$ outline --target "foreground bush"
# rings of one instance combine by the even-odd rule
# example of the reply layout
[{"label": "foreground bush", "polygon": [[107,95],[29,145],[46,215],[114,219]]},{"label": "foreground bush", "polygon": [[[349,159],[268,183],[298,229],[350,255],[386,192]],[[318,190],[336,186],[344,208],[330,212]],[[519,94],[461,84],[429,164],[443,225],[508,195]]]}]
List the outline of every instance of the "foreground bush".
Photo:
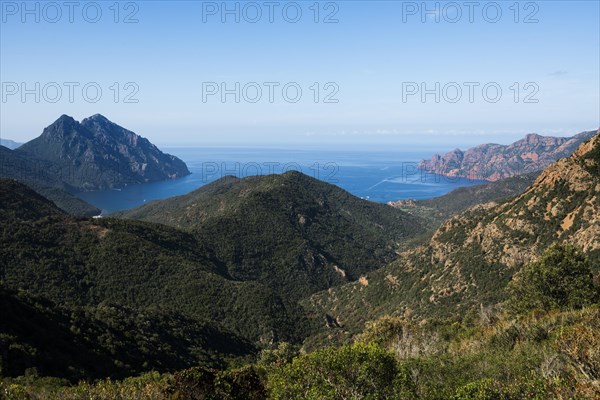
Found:
[{"label": "foreground bush", "polygon": [[64,386],[67,382],[49,378],[40,378],[36,379],[20,378],[0,382],[0,399],[13,400],[113,400],[129,400],[133,399],[156,400],[169,400],[169,387],[168,376],[155,373],[148,373],[140,377],[128,378],[122,381],[103,380],[93,384],[83,382],[75,386]]},{"label": "foreground bush", "polygon": [[589,319],[577,323],[563,331],[557,343],[559,350],[564,354],[568,361],[570,366],[574,369],[574,373],[580,383],[595,382],[600,387],[600,314],[592,314]]},{"label": "foreground bush", "polygon": [[[600,308],[593,306],[581,310],[537,312],[468,329],[457,328],[454,324],[434,327],[415,326],[404,320],[386,317],[369,325],[356,344],[329,348],[306,354],[299,354],[293,346],[281,343],[278,348],[262,351],[257,364],[223,370],[196,367],[170,374],[151,373],[122,381],[102,380],[95,383],[82,383],[72,386],[64,379],[38,377],[32,369],[25,377],[0,379],[0,399],[21,400],[123,400],[127,399],[170,400],[257,400],[261,399],[378,400],[392,399],[431,400],[567,400],[600,399]],[[434,337],[434,347],[426,344]]]},{"label": "foreground bush", "polygon": [[193,368],[176,373],[173,378],[173,388],[174,392],[173,399],[190,400],[258,400],[265,399],[267,395],[265,388],[254,366],[246,366],[241,368],[219,371],[201,367]]},{"label": "foreground bush", "polygon": [[329,399],[333,400],[338,399],[414,399],[416,396],[407,372],[401,370],[392,353],[386,351],[375,345],[357,344],[352,346],[343,346],[339,348],[329,348],[305,355],[298,356],[289,364],[269,376],[269,387],[272,399]]},{"label": "foreground bush", "polygon": [[527,265],[516,275],[508,287],[510,297],[507,303],[508,308],[515,313],[524,313],[534,309],[547,310],[557,309],[561,310],[578,309],[593,304],[598,301],[598,288],[595,286],[589,260],[570,245],[552,245],[538,260]]},{"label": "foreground bush", "polygon": [[533,372],[510,383],[503,383],[496,380],[487,378],[472,382],[458,389],[452,400],[544,400],[557,398],[554,391],[560,381],[555,382],[541,378]]}]

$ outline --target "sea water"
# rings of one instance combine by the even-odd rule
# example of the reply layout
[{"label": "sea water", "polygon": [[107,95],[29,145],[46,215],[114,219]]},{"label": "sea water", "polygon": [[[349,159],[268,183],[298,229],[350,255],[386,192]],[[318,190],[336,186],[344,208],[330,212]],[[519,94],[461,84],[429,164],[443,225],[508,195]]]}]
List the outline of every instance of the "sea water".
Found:
[{"label": "sea water", "polygon": [[171,148],[165,150],[186,162],[192,175],[177,179],[145,184],[131,185],[118,190],[109,190],[79,193],[79,197],[103,210],[103,214],[135,207],[151,201],[185,194],[224,176],[233,175],[240,177],[278,173],[295,170],[329,183],[334,184],[363,199],[381,203],[406,199],[424,199],[440,196],[459,187],[480,184],[485,182],[461,178],[451,178],[418,170],[417,166],[420,159],[427,158],[432,154],[427,152],[343,151],[296,150],[230,148]]}]

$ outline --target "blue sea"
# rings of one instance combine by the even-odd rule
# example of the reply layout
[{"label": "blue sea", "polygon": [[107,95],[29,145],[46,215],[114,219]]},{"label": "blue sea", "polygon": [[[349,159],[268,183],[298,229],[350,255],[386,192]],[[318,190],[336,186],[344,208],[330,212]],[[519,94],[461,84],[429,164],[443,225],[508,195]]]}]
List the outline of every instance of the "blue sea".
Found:
[{"label": "blue sea", "polygon": [[405,199],[424,199],[440,196],[459,187],[485,183],[481,181],[459,178],[450,178],[417,170],[418,160],[431,157],[431,152],[410,152],[338,151],[255,149],[229,148],[170,148],[164,150],[169,153],[175,155],[185,161],[192,174],[179,179],[153,183],[128,186],[120,190],[111,190],[79,193],[79,197],[103,210],[103,214],[135,207],[151,201],[185,194],[224,176],[233,175],[240,177],[284,172],[290,170],[296,170],[326,182],[334,184],[361,198],[380,203]]}]

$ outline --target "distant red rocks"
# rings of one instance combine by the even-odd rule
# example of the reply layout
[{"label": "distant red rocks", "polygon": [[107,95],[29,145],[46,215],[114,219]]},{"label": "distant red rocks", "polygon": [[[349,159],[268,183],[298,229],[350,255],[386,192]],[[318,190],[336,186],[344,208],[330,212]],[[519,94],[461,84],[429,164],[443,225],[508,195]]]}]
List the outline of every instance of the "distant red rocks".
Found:
[{"label": "distant red rocks", "polygon": [[571,137],[554,137],[529,134],[523,139],[509,145],[485,144],[463,151],[457,148],[443,155],[436,154],[429,160],[421,160],[418,167],[419,169],[451,177],[461,177],[480,180],[496,181],[513,176],[541,170],[547,167],[558,159],[570,156],[580,144],[592,137],[598,131],[587,131]]}]

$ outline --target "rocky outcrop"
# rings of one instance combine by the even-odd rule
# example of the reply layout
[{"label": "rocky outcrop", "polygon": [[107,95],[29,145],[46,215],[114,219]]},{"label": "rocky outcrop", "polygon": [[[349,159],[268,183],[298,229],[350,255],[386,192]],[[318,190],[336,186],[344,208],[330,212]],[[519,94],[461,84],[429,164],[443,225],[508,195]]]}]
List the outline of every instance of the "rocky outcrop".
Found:
[{"label": "rocky outcrop", "polygon": [[574,245],[589,257],[594,271],[599,273],[600,265],[600,132],[583,144],[570,157],[559,160],[547,168],[519,195],[499,202],[495,201],[477,205],[447,220],[436,232],[427,244],[403,252],[395,262],[365,275],[369,286],[354,282],[313,295],[306,306],[314,312],[331,314],[347,329],[362,330],[365,322],[386,314],[417,319],[458,317],[462,318],[481,307],[500,303],[505,299],[506,287],[512,276],[528,263],[535,260],[553,243],[566,243]]},{"label": "rocky outcrop", "polygon": [[534,134],[529,134],[523,139],[509,145],[485,144],[464,151],[456,149],[443,155],[436,154],[429,160],[420,160],[419,169],[447,176],[495,181],[518,175],[542,170],[558,159],[570,156],[580,144],[594,135],[596,131],[588,131],[569,138],[559,137],[547,137]]},{"label": "rocky outcrop", "polygon": [[79,123],[71,117],[64,115],[44,130],[41,136],[21,146],[15,151],[22,155],[54,163],[58,168],[59,179],[79,190],[93,190],[123,187],[127,185],[151,182],[182,177],[190,173],[184,162],[174,156],[164,153],[146,139],[110,121],[101,115],[97,114]]},{"label": "rocky outcrop", "polygon": [[453,291],[450,282],[462,282],[463,287],[478,287],[481,283],[471,274],[465,274],[465,266],[476,258],[487,274],[503,273],[500,269],[514,270],[535,259],[552,243],[565,242],[575,245],[594,259],[600,255],[600,132],[580,146],[571,157],[559,160],[543,171],[533,184],[522,194],[501,204],[490,203],[478,206],[447,221],[434,235],[428,247],[431,262],[442,267],[435,280],[437,286],[443,286],[448,294]]}]

